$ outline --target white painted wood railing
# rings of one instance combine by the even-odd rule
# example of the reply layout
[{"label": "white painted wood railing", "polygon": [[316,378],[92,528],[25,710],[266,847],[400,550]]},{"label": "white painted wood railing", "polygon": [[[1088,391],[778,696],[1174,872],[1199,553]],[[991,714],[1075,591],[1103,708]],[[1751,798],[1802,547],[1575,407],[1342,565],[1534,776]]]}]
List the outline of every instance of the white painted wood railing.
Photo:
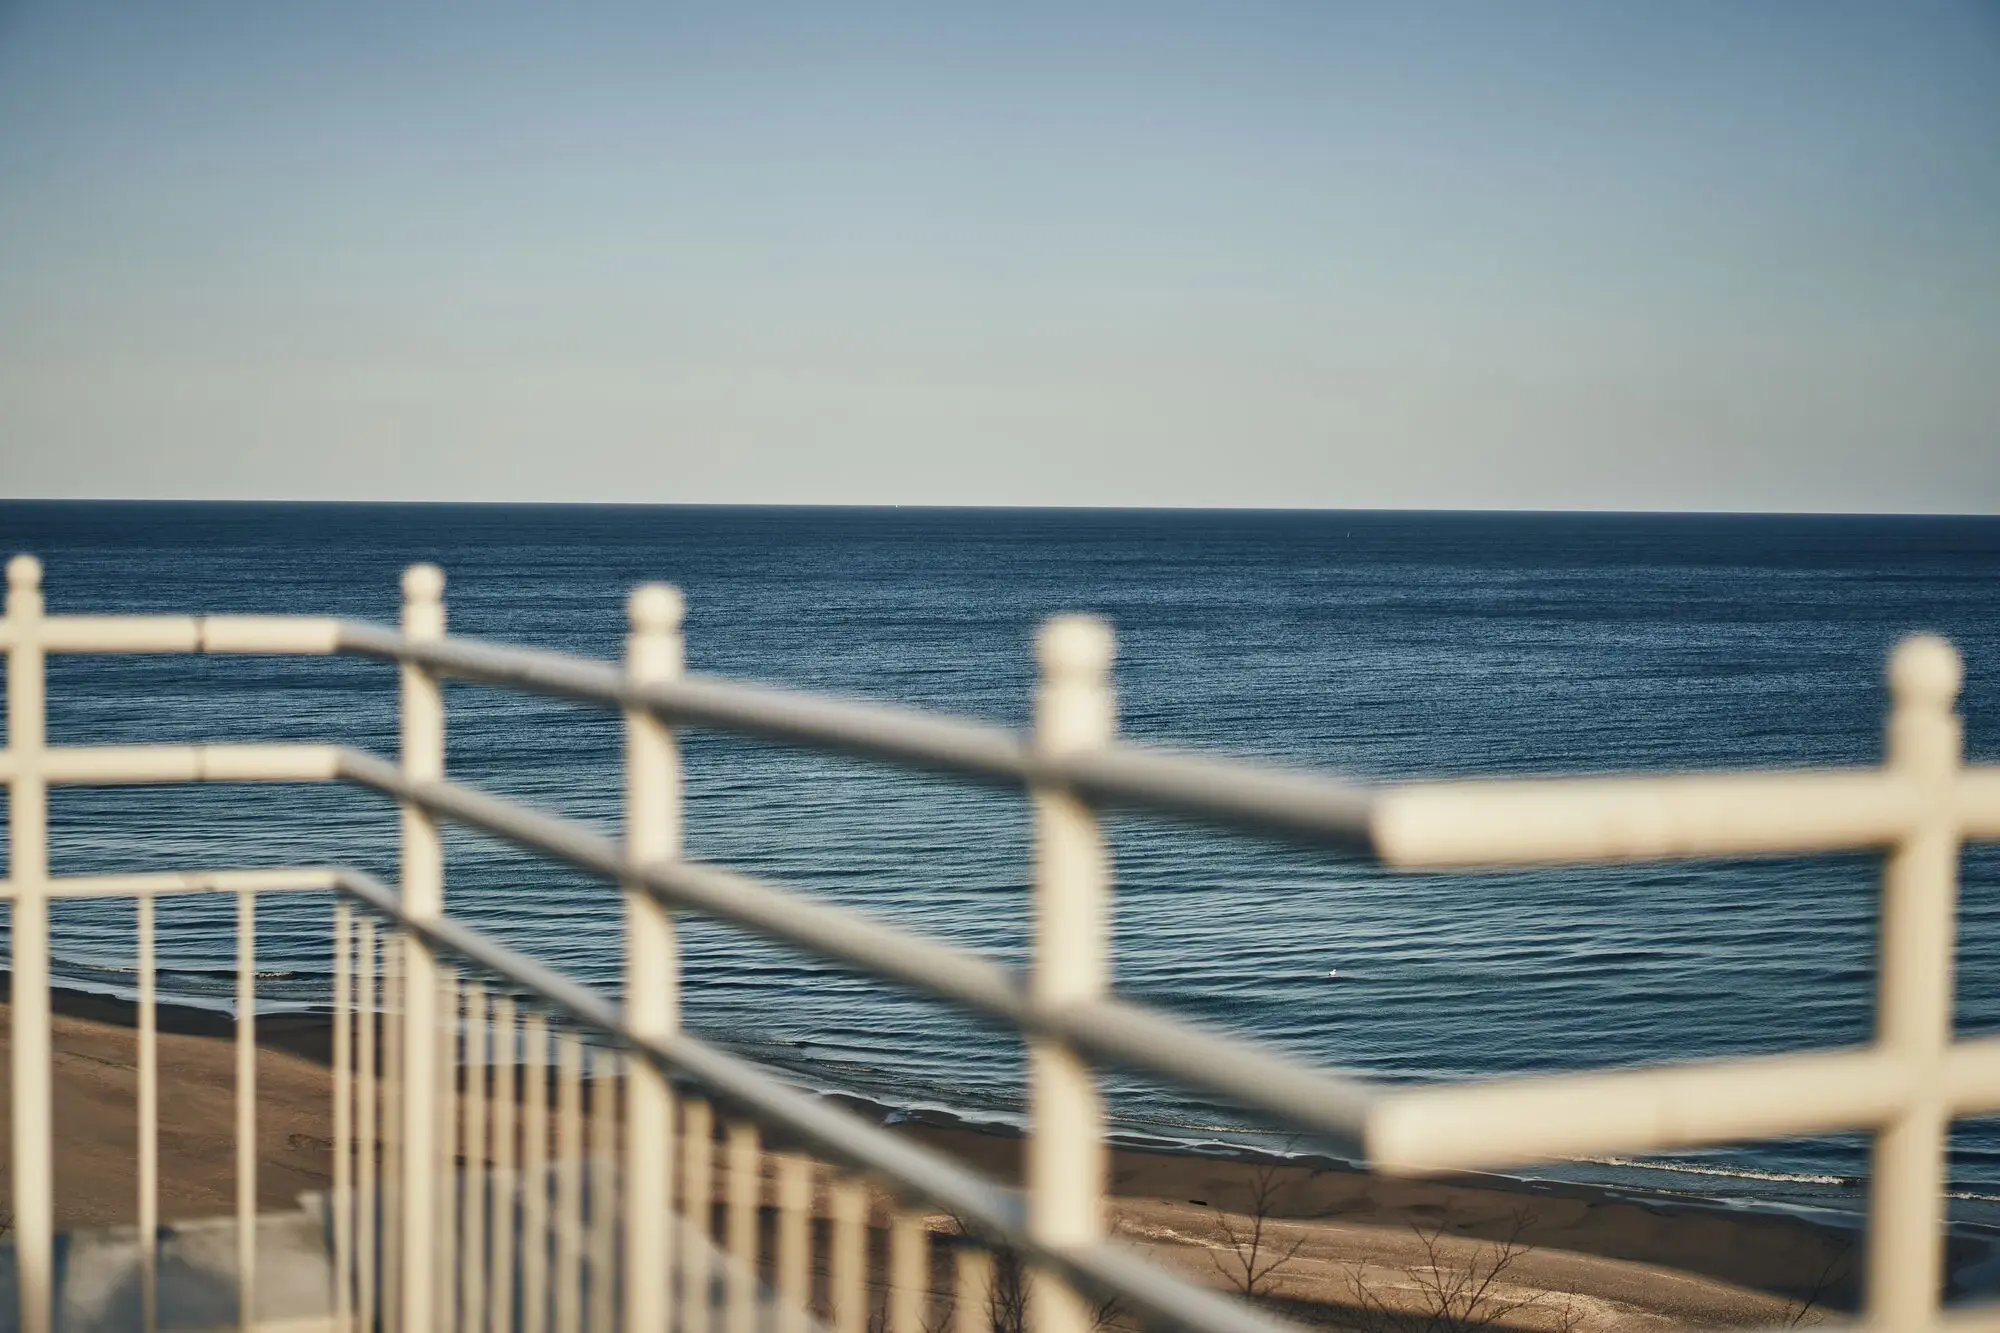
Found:
[{"label": "white painted wood railing", "polygon": [[[1953,1117],[2000,1113],[2000,1037],[1954,1040],[1951,1005],[1957,855],[1964,840],[2000,838],[2000,769],[1962,764],[1956,653],[1929,635],[1906,639],[1893,656],[1885,764],[1875,769],[1398,784],[1379,787],[1115,742],[1109,630],[1085,616],[1053,619],[1037,641],[1041,678],[1031,732],[682,674],[680,595],[659,584],[635,590],[625,667],[446,637],[440,572],[422,565],[405,573],[402,629],[307,617],[48,616],[37,561],[12,560],[0,644],[7,657],[8,742],[0,763],[9,798],[14,1236],[23,1333],[50,1333],[53,1248],[48,903],[62,897],[131,897],[138,901],[140,1132],[135,1170],[150,1333],[154,1312],[158,1099],[152,903],[163,894],[238,895],[238,1270],[245,1323],[255,1309],[255,901],[266,892],[335,894],[333,1271],[340,1328],[508,1330],[804,1328],[808,1307],[858,1333],[879,1301],[889,1333],[927,1329],[947,1302],[959,1329],[984,1327],[990,1263],[976,1244],[953,1244],[940,1279],[920,1212],[948,1212],[977,1242],[1014,1249],[1036,1267],[1031,1320],[1042,1333],[1083,1333],[1095,1298],[1115,1298],[1147,1324],[1206,1330],[1273,1329],[1271,1316],[1143,1263],[1104,1238],[1106,1159],[1094,1065],[1120,1063],[1227,1099],[1388,1172],[1415,1174],[1851,1129],[1874,1134],[1864,1320],[1877,1329],[2000,1327],[1985,1310],[1941,1311],[1946,1137]],[[1109,996],[1109,863],[1096,811],[1121,806],[1303,839],[1410,869],[1881,849],[1885,856],[1876,1040],[1861,1048],[1411,1088],[1306,1067]],[[678,728],[720,729],[1023,789],[1034,803],[1034,967],[1025,978],[982,957],[720,868],[681,860]],[[673,913],[696,911],[1011,1024],[1029,1045],[1031,1125],[1021,1193],[855,1117],[681,1031]],[[43,727],[46,653],[357,654],[398,664],[402,688],[399,763],[333,744],[50,747]],[[46,852],[49,784],[347,781],[393,798],[402,810],[400,890],[344,867],[52,877]],[[627,734],[623,841],[447,780],[440,680],[450,676],[620,709]],[[440,821],[469,825],[622,886],[628,972],[622,1006],[476,933],[443,913]],[[886,1256],[869,1259],[870,1186],[885,1198]],[[711,1204],[720,1200],[722,1258],[713,1259]],[[811,1291],[823,1219],[825,1290]]]}]

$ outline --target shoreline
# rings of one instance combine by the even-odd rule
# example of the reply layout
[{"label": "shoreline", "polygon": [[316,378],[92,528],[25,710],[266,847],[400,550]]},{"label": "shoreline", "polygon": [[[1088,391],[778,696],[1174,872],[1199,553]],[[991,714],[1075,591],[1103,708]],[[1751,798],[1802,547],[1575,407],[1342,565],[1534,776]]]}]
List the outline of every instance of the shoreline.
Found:
[{"label": "shoreline", "polygon": [[[1460,1172],[1425,1178],[1385,1177],[1324,1154],[1281,1155],[1227,1146],[1195,1153],[1169,1143],[1140,1145],[1113,1139],[1108,1145],[1114,1214],[1129,1200],[1180,1205],[1182,1230],[1209,1231],[1202,1209],[1254,1217],[1260,1188],[1268,1195],[1267,1217],[1389,1233],[1401,1239],[1432,1227],[1474,1243],[1497,1244],[1516,1231],[1523,1247],[1693,1275],[1742,1290],[1785,1298],[1806,1294],[1830,1276],[1815,1305],[1836,1311],[1853,1309],[1858,1293],[1863,1218],[1846,1225],[1782,1210],[1490,1173]],[[963,1123],[946,1113],[913,1114],[865,1098],[833,1093],[829,1099],[1014,1185],[1019,1183],[1024,1135],[1005,1127]],[[2000,1242],[1956,1236],[1951,1257],[1954,1272],[1989,1260],[2000,1252]]]},{"label": "shoreline", "polygon": [[[286,1052],[330,1069],[332,1058],[332,1016],[322,1012],[281,1010],[256,1016],[256,1039],[259,1047]],[[137,1032],[138,1000],[97,991],[51,985],[50,1007],[54,1016],[80,1019]],[[232,1040],[237,1029],[233,1011],[163,1000],[155,1003],[156,1027],[158,1034]],[[12,1004],[12,972],[0,969],[0,1004]]]},{"label": "shoreline", "polygon": [[[1578,1182],[1465,1172],[1421,1180],[1379,1176],[1324,1154],[1283,1155],[1217,1143],[1200,1147],[1119,1131],[1108,1142],[1113,1210],[1124,1237],[1174,1257],[1205,1245],[1219,1214],[1254,1214],[1258,1180],[1264,1181],[1268,1216],[1319,1233],[1344,1235],[1344,1253],[1403,1242],[1427,1227],[1443,1231],[1462,1245],[1495,1244],[1511,1231],[1537,1255],[1600,1263],[1642,1275],[1685,1274],[1740,1293],[1745,1300],[1814,1296],[1818,1307],[1851,1309],[1859,1279],[1862,1215]],[[820,1094],[866,1119],[943,1151],[996,1179],[1019,1181],[1023,1135],[1012,1125],[933,1108],[910,1109],[842,1091]],[[285,1102],[274,1121],[312,1117],[312,1087],[323,1088],[331,1060],[331,1018],[323,1013],[281,1012],[259,1018],[260,1101],[275,1090]],[[163,1002],[156,1006],[164,1087],[204,1076],[177,1063],[198,1050],[225,1070],[236,1021],[223,1011]],[[52,988],[51,1009],[67,1033],[99,1028],[112,1045],[123,1046],[137,1027],[137,1002],[94,992]],[[2000,1230],[1959,1223],[1948,1237],[1948,1266],[1955,1294],[1993,1290],[2000,1265]],[[326,1143],[322,1133],[294,1128],[283,1142],[308,1156]],[[273,1086],[262,1071],[276,1062],[282,1075]],[[177,1149],[163,1133],[162,1166]],[[226,1095],[233,1084],[225,1074],[214,1091]]]},{"label": "shoreline", "polygon": [[[1576,1189],[1675,1206],[1724,1211],[1745,1210],[1812,1221],[1831,1228],[1865,1230],[1865,1211],[1792,1203],[1743,1193],[1673,1189],[1501,1172],[1465,1172],[1463,1177],[1531,1191]],[[1023,1127],[1004,1115],[960,1111],[932,1104],[902,1105],[828,1084],[812,1085],[793,1067],[777,1071],[822,1097],[840,1102],[880,1125],[930,1126],[1006,1138],[1021,1138]],[[1229,1143],[1218,1138],[1184,1139],[1144,1128],[1112,1126],[1106,1141],[1115,1148],[1203,1159],[1247,1161],[1268,1159],[1335,1170],[1360,1170],[1353,1161],[1317,1151],[1285,1152]],[[287,1052],[323,1066],[332,1065],[331,1015],[319,1010],[284,1010],[257,1017],[257,1045]],[[136,1030],[137,1001],[101,991],[51,987],[51,1012]],[[231,1040],[235,1032],[234,1014],[221,1008],[161,1000],[156,1006],[158,1032]],[[1970,1234],[2000,1238],[2000,1226],[1962,1220],[1951,1225]],[[0,1004],[10,999],[10,976],[0,970]]]}]

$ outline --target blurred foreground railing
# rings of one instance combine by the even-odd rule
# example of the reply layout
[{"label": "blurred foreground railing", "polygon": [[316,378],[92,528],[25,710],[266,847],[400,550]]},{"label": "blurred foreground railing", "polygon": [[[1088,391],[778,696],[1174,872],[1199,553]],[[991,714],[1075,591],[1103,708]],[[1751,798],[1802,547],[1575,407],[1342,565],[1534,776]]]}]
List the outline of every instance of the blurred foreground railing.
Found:
[{"label": "blurred foreground railing", "polygon": [[[402,630],[302,617],[47,617],[33,558],[8,565],[7,700],[12,986],[12,1162],[21,1329],[49,1333],[53,1279],[48,902],[67,896],[138,900],[140,1131],[136,1175],[145,1328],[157,1314],[158,1098],[153,902],[166,893],[237,894],[238,1318],[257,1323],[255,913],[260,893],[334,894],[332,1325],[343,1330],[801,1329],[821,1319],[842,1332],[992,1328],[998,1251],[1031,1264],[1030,1324],[1046,1333],[1083,1333],[1106,1300],[1143,1324],[1206,1330],[1272,1329],[1270,1315],[1149,1265],[1105,1239],[1105,1126],[1092,1069],[1113,1062],[1215,1094],[1387,1171],[1411,1174],[1859,1128],[1875,1134],[1865,1318],[1878,1329],[2000,1326],[1977,1311],[1940,1316],[1946,1137],[1953,1117],[2000,1112],[2000,1038],[1952,1040],[1955,869],[1962,840],[2000,837],[2000,768],[1965,768],[1953,706],[1961,671],[1949,645],[1920,635],[1896,650],[1885,764],[1865,770],[1369,786],[1115,743],[1108,630],[1083,616],[1053,619],[1038,638],[1039,684],[1032,733],[682,674],[679,594],[654,584],[635,591],[625,667],[445,637],[439,572],[407,571]],[[1404,868],[1884,850],[1877,1040],[1858,1049],[1395,1090],[1294,1063],[1109,995],[1109,862],[1096,811],[1113,804],[1306,840]],[[973,953],[681,856],[678,727],[719,728],[1024,789],[1034,805],[1034,965],[1025,978]],[[695,910],[1012,1025],[1029,1045],[1031,1125],[1019,1193],[833,1106],[680,1031],[673,913]],[[42,663],[48,652],[352,653],[397,663],[401,681],[401,763],[335,745],[47,746]],[[344,867],[52,878],[47,861],[46,787],[200,781],[350,782],[392,797],[402,810],[399,890]],[[627,737],[624,841],[446,780],[441,679],[451,676],[621,709]],[[621,1006],[445,916],[439,821],[469,825],[622,886],[627,970]]]}]

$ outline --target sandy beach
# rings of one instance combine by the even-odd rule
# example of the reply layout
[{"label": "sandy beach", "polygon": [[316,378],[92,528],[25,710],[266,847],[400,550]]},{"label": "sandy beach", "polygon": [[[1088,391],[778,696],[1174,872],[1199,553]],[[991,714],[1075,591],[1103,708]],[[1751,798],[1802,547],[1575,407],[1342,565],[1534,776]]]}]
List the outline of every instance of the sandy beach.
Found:
[{"label": "sandy beach", "polygon": [[[1284,1161],[1119,1147],[1113,1153],[1112,1223],[1121,1239],[1195,1280],[1219,1287],[1243,1287],[1246,1243],[1261,1218],[1255,1294],[1312,1322],[1339,1321],[1376,1300],[1421,1301],[1427,1273],[1490,1274],[1496,1297],[1525,1302],[1511,1325],[1568,1329],[1651,1328],[1671,1321],[1747,1325],[1852,1307],[1859,1265],[1857,1233],[1793,1216],[1594,1188],[1479,1176],[1415,1182],[1374,1176],[1331,1161]],[[54,1026],[57,1226],[71,1229],[134,1219],[136,1056],[132,1006],[119,1000],[59,992]],[[234,1199],[234,1055],[227,1016],[163,1005],[160,1011],[162,1214],[168,1221],[225,1214]],[[259,1023],[258,1194],[263,1208],[277,1211],[330,1182],[329,1026],[323,1018],[274,1016]],[[895,1127],[1004,1180],[1018,1177],[1021,1140],[1009,1134],[944,1123],[904,1123]],[[1954,1241],[1954,1267],[1984,1252],[1973,1240]],[[11,1217],[11,1163],[0,1161],[0,1179]]]},{"label": "sandy beach", "polygon": [[[52,1028],[56,1227],[63,1230],[136,1221],[137,1059],[133,1004],[93,995],[58,991]],[[159,1007],[160,1132],[160,1207],[167,1222],[226,1214],[235,1206],[235,1057],[229,1016],[173,1006]],[[330,1178],[330,1027],[325,1019],[272,1017],[259,1025],[258,1196],[264,1209],[292,1208],[301,1192],[325,1187]],[[13,1166],[10,1153],[0,1164],[0,1206],[11,1229]],[[0,1006],[0,1060],[11,1061],[11,1005]],[[12,1140],[11,1097],[0,1098],[0,1130]],[[8,1081],[11,1090],[11,1064],[0,1064]]]},{"label": "sandy beach", "polygon": [[[1198,1281],[1241,1289],[1247,1245],[1260,1213],[1265,1221],[1259,1265],[1289,1254],[1258,1285],[1258,1292],[1306,1316],[1335,1315],[1369,1299],[1425,1300],[1428,1269],[1447,1269],[1447,1281],[1492,1279],[1494,1299],[1526,1302],[1513,1326],[1583,1329],[1648,1328],[1674,1323],[1755,1324],[1788,1322],[1796,1314],[1851,1307],[1859,1265],[1858,1235],[1778,1214],[1735,1212],[1572,1185],[1530,1184],[1493,1177],[1414,1181],[1375,1176],[1334,1162],[1295,1163],[1119,1148],[1112,1153],[1113,1223],[1120,1238]],[[999,1176],[1018,1172],[1021,1140],[950,1127],[918,1127],[909,1131]]]}]

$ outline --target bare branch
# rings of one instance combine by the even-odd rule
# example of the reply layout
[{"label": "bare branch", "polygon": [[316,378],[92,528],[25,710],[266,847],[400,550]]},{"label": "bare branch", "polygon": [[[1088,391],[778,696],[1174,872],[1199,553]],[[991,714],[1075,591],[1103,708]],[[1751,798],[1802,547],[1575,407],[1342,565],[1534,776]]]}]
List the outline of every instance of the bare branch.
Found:
[{"label": "bare branch", "polygon": [[1853,1242],[1845,1242],[1831,1255],[1812,1281],[1808,1283],[1802,1295],[1789,1309],[1785,1326],[1791,1328],[1807,1327],[1820,1323],[1825,1315],[1820,1307],[1833,1290],[1848,1276],[1854,1252]]},{"label": "bare branch", "polygon": [[[1215,1207],[1210,1214],[1210,1226],[1220,1244],[1208,1250],[1209,1258],[1226,1281],[1248,1299],[1268,1295],[1273,1276],[1294,1261],[1308,1238],[1303,1234],[1285,1244],[1270,1234],[1267,1223],[1287,1203],[1294,1187],[1303,1181],[1287,1178],[1293,1165],[1273,1158],[1257,1161],[1248,1174],[1246,1211],[1239,1216]],[[1316,1167],[1305,1176],[1308,1180],[1320,1173]]]},{"label": "bare branch", "polygon": [[1585,1315],[1573,1293],[1537,1291],[1518,1296],[1509,1274],[1534,1247],[1526,1238],[1537,1221],[1532,1213],[1522,1209],[1513,1216],[1509,1229],[1498,1240],[1472,1246],[1466,1254],[1447,1241],[1450,1231],[1449,1215],[1431,1224],[1410,1223],[1421,1259],[1402,1268],[1412,1301],[1393,1301],[1369,1279],[1365,1267],[1351,1266],[1346,1272],[1355,1307],[1353,1324],[1364,1333],[1466,1333],[1510,1323],[1515,1315],[1532,1310],[1544,1312],[1557,1333],[1574,1333]]}]

